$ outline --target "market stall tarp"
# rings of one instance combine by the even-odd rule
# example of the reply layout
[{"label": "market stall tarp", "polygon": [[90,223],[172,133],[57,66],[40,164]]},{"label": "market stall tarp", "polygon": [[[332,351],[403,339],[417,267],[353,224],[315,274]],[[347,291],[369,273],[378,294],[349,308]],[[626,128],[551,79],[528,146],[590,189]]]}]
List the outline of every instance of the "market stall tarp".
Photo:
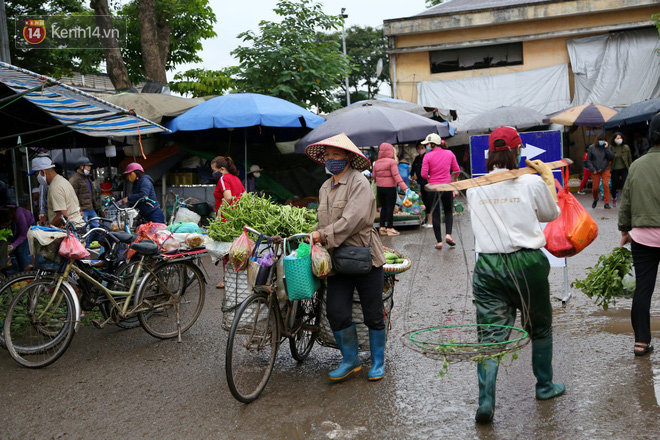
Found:
[{"label": "market stall tarp", "polygon": [[438,81],[423,81],[418,83],[418,103],[425,106],[440,106],[457,110],[460,120],[451,123],[461,131],[465,124],[479,114],[501,106],[518,106],[529,107],[544,114],[549,114],[570,106],[569,80],[567,63],[553,66],[520,72],[480,77]]},{"label": "market stall tarp", "polygon": [[168,117],[173,118],[180,115],[199,104],[206,101],[201,98],[186,98],[170,95],[151,93],[121,93],[107,98],[108,101],[120,107],[133,110],[139,115],[159,124],[164,117]]},{"label": "market stall tarp", "polygon": [[590,37],[568,40],[567,45],[575,82],[575,91],[572,105],[597,103],[609,106],[629,104],[647,99],[660,97],[660,57],[656,54],[660,47],[657,28],[620,32],[613,32]]},{"label": "market stall tarp", "polygon": [[31,102],[63,124],[74,130],[86,135],[98,137],[119,136],[132,136],[155,133],[169,132],[169,130],[142,117],[128,114],[128,110],[120,107],[70,86],[63,84],[52,78],[35,73],[0,61],[0,81],[19,94],[15,97],[9,97],[0,103],[0,108],[8,109],[13,100],[23,98]]}]

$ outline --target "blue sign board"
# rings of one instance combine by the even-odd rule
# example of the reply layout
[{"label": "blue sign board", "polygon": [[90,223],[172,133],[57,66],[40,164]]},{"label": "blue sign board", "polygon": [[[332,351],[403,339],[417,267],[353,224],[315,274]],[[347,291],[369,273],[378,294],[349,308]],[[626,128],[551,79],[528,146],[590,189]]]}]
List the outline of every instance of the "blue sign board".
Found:
[{"label": "blue sign board", "polygon": [[[527,159],[533,160],[538,159],[544,162],[551,162],[563,159],[562,152],[562,137],[560,131],[540,131],[536,132],[522,132],[520,135],[523,145],[520,167],[526,166],[524,161]],[[471,136],[470,141],[471,163],[472,177],[476,177],[487,174],[486,163],[488,151],[488,135],[482,135],[478,136]],[[554,176],[563,184],[560,168],[553,171]]]}]

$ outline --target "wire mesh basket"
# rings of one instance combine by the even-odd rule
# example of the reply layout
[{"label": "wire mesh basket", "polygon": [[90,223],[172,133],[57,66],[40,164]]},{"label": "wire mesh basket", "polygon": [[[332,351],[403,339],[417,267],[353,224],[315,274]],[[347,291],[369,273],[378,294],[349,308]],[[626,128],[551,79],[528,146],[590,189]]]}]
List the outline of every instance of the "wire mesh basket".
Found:
[{"label": "wire mesh basket", "polygon": [[492,324],[462,324],[458,325],[446,325],[416,330],[404,334],[402,339],[405,346],[430,358],[445,361],[480,361],[488,358],[501,359],[508,354],[517,352],[529,342],[528,333],[523,329],[509,326]]},{"label": "wire mesh basket", "polygon": [[[352,314],[352,319],[357,328],[359,351],[369,351],[369,330],[363,322],[363,315],[360,300],[357,291],[354,291]],[[390,328],[391,312],[394,305],[393,297],[394,293],[394,286],[396,281],[394,275],[389,274],[385,274],[383,293],[383,306],[386,334],[388,333]],[[320,332],[317,340],[321,345],[334,348],[338,348],[328,320],[326,310],[326,299],[327,295],[325,295],[322,302],[321,313]]]},{"label": "wire mesh basket", "polygon": [[225,294],[222,301],[221,309],[223,313],[222,322],[223,329],[229,331],[233,322],[236,311],[240,306],[242,302],[246,300],[252,293],[248,286],[248,281],[247,270],[237,272],[233,271],[231,265],[227,264],[225,267]]}]

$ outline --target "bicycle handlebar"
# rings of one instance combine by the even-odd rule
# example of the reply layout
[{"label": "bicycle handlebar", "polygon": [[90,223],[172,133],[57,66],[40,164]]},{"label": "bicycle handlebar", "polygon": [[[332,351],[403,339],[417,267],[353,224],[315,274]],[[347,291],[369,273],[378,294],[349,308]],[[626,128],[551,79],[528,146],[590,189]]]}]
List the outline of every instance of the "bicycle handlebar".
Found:
[{"label": "bicycle handlebar", "polygon": [[116,209],[124,211],[128,209],[135,209],[139,203],[143,201],[148,204],[149,204],[153,207],[155,207],[157,203],[156,201],[152,200],[145,196],[143,196],[135,202],[133,206],[123,207],[123,208],[118,205],[116,200],[113,196],[107,199],[104,206],[108,207],[111,203]]}]

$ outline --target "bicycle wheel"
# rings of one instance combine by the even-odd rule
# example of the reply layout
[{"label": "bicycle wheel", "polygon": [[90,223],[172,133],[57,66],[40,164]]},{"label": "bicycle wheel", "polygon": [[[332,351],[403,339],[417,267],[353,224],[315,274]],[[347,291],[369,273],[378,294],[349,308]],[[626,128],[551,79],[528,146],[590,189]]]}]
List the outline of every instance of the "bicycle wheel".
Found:
[{"label": "bicycle wheel", "polygon": [[61,286],[57,292],[53,291],[56,285],[52,280],[32,282],[22,289],[15,297],[10,304],[4,325],[4,331],[7,348],[13,359],[22,365],[31,368],[41,368],[54,362],[66,351],[73,337],[76,319],[74,300],[69,290]]},{"label": "bicycle wheel", "polygon": [[15,295],[24,287],[29,283],[35,280],[39,275],[39,271],[34,270],[32,271],[24,271],[5,278],[0,288],[0,347],[7,348],[4,340],[4,322],[10,304]]},{"label": "bicycle wheel", "polygon": [[228,337],[226,353],[226,375],[229,388],[233,396],[242,403],[249,403],[258,398],[264,389],[271,375],[279,346],[279,330],[276,312],[268,303],[268,296],[264,294],[253,294],[241,304],[236,313]]},{"label": "bicycle wheel", "polygon": [[[124,290],[128,291],[132,282],[132,279],[139,264],[139,261],[131,261],[120,265],[115,275],[121,280],[115,287],[119,290]],[[140,324],[139,320],[137,316],[133,316],[116,323],[118,327],[125,329],[132,329],[138,327]],[[109,302],[100,308],[105,320],[110,316],[111,304]],[[143,270],[142,275],[143,276],[149,272]]]},{"label": "bicycle wheel", "polygon": [[142,282],[135,303],[146,309],[137,313],[141,326],[152,336],[163,339],[176,337],[188,330],[195,322],[199,316],[204,305],[205,291],[205,282],[200,270],[192,263],[185,261],[164,262],[153,269],[153,274],[149,273]]},{"label": "bicycle wheel", "polygon": [[300,362],[307,358],[317,338],[320,331],[321,311],[321,306],[324,289],[323,284],[314,294],[310,299],[294,301],[293,307],[295,315],[294,322],[290,329],[293,334],[289,339],[290,346],[292,357],[296,360]]}]

